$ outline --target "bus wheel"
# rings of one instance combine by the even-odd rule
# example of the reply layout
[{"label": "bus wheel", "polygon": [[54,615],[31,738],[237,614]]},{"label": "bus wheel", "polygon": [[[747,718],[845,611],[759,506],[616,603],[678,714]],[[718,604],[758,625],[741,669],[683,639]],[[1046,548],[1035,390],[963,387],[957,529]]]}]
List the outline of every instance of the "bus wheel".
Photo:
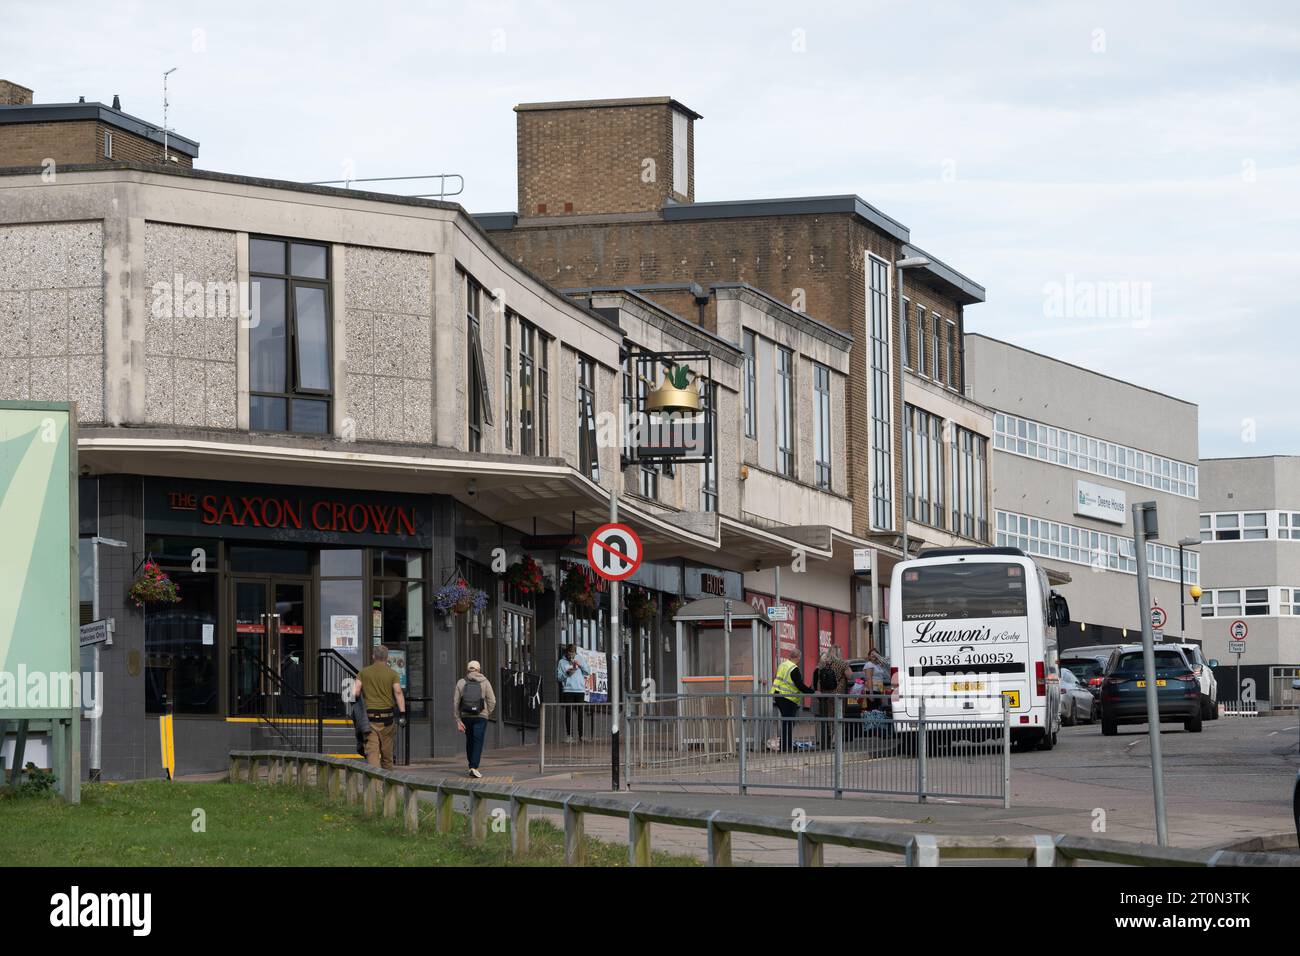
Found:
[{"label": "bus wheel", "polygon": [[1037,750],[1048,751],[1053,749],[1057,741],[1057,734],[1054,732],[1049,732],[1045,731],[1037,746]]}]

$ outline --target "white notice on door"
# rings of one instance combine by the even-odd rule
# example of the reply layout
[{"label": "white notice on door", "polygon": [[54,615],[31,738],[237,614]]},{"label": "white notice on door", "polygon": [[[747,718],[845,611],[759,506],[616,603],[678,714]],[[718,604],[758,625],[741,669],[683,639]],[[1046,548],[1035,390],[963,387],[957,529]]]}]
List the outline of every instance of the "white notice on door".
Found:
[{"label": "white notice on door", "polygon": [[210,623],[206,623],[202,625],[202,644],[206,646],[210,646],[214,644],[214,625]]}]

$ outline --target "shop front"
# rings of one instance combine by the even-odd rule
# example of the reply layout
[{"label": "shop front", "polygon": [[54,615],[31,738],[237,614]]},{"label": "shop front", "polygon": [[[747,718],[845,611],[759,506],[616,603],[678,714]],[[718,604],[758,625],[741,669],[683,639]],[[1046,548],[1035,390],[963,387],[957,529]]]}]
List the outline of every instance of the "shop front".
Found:
[{"label": "shop front", "polygon": [[412,718],[426,717],[432,536],[432,496],[187,479],[144,478],[142,484],[144,557],[136,571],[153,562],[176,584],[175,601],[144,601],[139,609],[144,622],[145,711],[239,723],[306,713],[317,699],[323,715],[343,718],[341,691],[345,679],[369,662],[374,645],[385,644],[410,701]]}]

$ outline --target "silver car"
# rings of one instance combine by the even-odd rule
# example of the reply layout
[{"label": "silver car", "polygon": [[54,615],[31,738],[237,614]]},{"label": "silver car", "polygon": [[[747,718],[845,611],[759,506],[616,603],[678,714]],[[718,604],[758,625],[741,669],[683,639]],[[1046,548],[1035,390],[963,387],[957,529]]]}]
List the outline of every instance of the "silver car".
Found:
[{"label": "silver car", "polygon": [[1206,720],[1217,720],[1218,715],[1217,684],[1213,669],[1218,666],[1218,661],[1214,659],[1206,661],[1199,645],[1185,643],[1176,645],[1182,649],[1198,679],[1201,693],[1202,711],[1202,718]]},{"label": "silver car", "polygon": [[1078,679],[1071,670],[1062,667],[1060,671],[1060,705],[1063,725],[1073,726],[1081,722],[1093,722],[1096,716],[1097,700],[1085,686],[1079,683]]}]

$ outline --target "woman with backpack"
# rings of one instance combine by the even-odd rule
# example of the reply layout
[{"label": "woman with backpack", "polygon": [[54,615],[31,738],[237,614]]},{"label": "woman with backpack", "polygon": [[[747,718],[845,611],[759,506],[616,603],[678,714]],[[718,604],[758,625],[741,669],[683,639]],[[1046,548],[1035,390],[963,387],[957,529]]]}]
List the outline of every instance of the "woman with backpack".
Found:
[{"label": "woman with backpack", "polygon": [[820,743],[823,750],[829,750],[833,746],[832,730],[835,723],[835,695],[846,695],[852,671],[842,658],[837,645],[831,644],[823,653],[814,674],[813,686],[818,693],[816,701]]},{"label": "woman with backpack", "polygon": [[491,684],[481,672],[480,663],[475,660],[468,663],[466,676],[457,682],[454,695],[454,709],[458,730],[466,735],[466,750],[469,776],[476,778],[483,777],[478,768],[484,744],[486,728],[496,705],[496,699]]}]

